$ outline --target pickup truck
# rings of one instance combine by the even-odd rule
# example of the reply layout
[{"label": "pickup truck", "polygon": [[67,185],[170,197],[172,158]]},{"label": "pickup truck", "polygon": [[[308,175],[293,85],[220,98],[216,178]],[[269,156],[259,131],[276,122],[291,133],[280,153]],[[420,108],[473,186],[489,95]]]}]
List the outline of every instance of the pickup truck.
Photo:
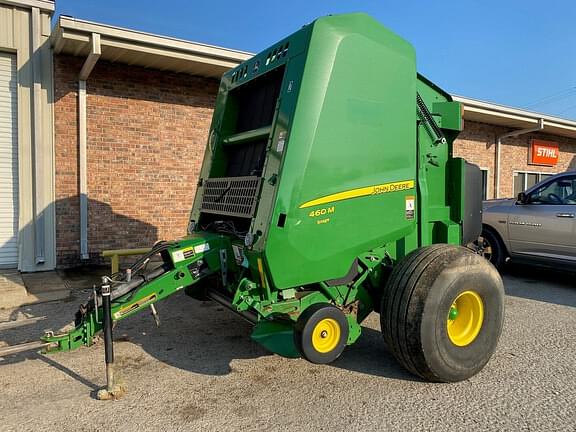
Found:
[{"label": "pickup truck", "polygon": [[524,192],[519,193],[517,198],[490,200],[483,202],[483,227],[482,234],[477,243],[479,253],[483,254],[492,264],[501,269],[508,260],[515,262],[523,262],[565,269],[576,269],[576,171],[554,175],[535,185]]}]

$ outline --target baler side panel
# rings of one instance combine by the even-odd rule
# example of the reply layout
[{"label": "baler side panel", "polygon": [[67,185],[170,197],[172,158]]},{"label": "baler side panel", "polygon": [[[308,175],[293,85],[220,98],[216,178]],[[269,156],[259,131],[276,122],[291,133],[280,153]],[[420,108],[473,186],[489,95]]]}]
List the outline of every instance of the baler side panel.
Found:
[{"label": "baler side panel", "polygon": [[[284,163],[281,174],[274,215],[286,214],[284,227],[272,224],[267,241],[265,256],[274,285],[279,289],[342,277],[349,271],[353,261],[361,253],[407,235],[415,230],[416,220],[406,213],[406,201],[415,195],[416,165],[416,107],[416,75],[414,50],[408,43],[385,29],[366,15],[359,14],[352,17],[326,17],[315,22]],[[316,199],[350,191],[349,199],[330,200],[316,205],[306,205]]]}]

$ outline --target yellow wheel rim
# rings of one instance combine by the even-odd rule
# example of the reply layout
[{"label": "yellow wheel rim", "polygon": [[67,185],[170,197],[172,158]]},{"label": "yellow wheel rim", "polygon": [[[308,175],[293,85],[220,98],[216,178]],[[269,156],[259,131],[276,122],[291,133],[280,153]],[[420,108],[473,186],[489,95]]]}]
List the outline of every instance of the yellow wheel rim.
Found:
[{"label": "yellow wheel rim", "polygon": [[477,337],[480,332],[483,323],[484,315],[484,306],[481,298],[475,291],[465,291],[458,295],[452,305],[448,314],[447,323],[447,332],[450,340],[454,345],[463,347],[472,343]]},{"label": "yellow wheel rim", "polygon": [[331,318],[325,318],[317,323],[312,333],[312,345],[315,350],[320,353],[328,353],[336,348],[341,338],[341,330],[337,321]]}]

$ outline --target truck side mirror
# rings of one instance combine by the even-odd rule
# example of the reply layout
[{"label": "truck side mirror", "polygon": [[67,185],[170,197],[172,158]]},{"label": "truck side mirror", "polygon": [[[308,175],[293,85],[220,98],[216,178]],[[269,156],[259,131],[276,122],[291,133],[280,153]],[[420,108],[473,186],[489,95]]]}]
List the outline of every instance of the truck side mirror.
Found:
[{"label": "truck side mirror", "polygon": [[527,197],[525,193],[524,192],[520,192],[517,197],[517,202],[522,204],[526,204],[527,202]]}]

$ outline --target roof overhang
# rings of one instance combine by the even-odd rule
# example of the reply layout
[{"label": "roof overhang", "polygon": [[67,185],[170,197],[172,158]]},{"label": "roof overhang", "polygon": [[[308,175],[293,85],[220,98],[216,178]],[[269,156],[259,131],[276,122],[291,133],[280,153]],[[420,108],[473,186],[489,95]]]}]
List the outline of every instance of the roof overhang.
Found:
[{"label": "roof overhang", "polygon": [[569,120],[547,115],[519,109],[459,96],[453,95],[454,100],[462,103],[464,110],[464,119],[467,120],[518,129],[528,128],[537,126],[542,119],[544,127],[541,132],[546,133],[573,138],[576,138],[576,122]]},{"label": "roof overhang", "polygon": [[218,78],[225,72],[252,56],[250,53],[208,45],[106,25],[86,21],[64,16],[60,16],[51,36],[54,53],[86,57],[90,55],[92,46],[93,35],[99,35],[101,50],[101,60],[167,71],[192,74],[207,77]]},{"label": "roof overhang", "polygon": [[[66,54],[88,58],[93,52],[93,41],[99,37],[101,50],[99,58],[108,61],[166,71],[170,71],[215,78],[219,78],[223,73],[253,56],[252,53],[192,42],[78,19],[66,16],[60,16],[51,37],[52,44],[55,54]],[[576,122],[569,120],[455,95],[454,100],[462,103],[464,110],[464,119],[468,120],[516,129],[522,129],[537,126],[542,118],[544,126],[542,132],[576,139]],[[14,3],[40,3],[49,5],[54,3],[44,0],[14,0]]]},{"label": "roof overhang", "polygon": [[54,12],[55,8],[54,1],[52,0],[1,0],[0,3],[23,8],[37,8],[44,12],[51,14]]}]

